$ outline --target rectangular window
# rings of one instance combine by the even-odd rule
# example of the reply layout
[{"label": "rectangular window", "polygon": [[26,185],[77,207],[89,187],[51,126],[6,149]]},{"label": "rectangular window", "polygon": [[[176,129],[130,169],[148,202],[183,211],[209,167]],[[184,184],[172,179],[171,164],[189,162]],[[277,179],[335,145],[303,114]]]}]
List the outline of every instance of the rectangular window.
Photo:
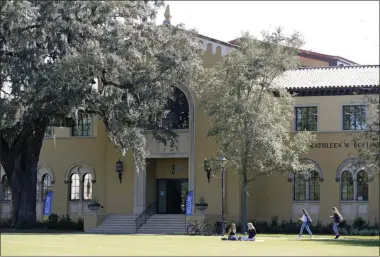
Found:
[{"label": "rectangular window", "polygon": [[296,116],[296,131],[317,131],[317,125],[318,117],[317,108],[318,107],[315,106],[311,107],[297,107],[295,108]]},{"label": "rectangular window", "polygon": [[75,127],[72,130],[72,136],[92,136],[92,116],[88,114],[80,114],[78,118],[79,118],[77,123]]},{"label": "rectangular window", "polygon": [[54,134],[54,127],[52,126],[48,126],[45,131],[45,137],[52,137]]},{"label": "rectangular window", "polygon": [[363,130],[367,129],[366,116],[366,106],[364,105],[353,105],[349,106],[343,106],[343,130]]}]

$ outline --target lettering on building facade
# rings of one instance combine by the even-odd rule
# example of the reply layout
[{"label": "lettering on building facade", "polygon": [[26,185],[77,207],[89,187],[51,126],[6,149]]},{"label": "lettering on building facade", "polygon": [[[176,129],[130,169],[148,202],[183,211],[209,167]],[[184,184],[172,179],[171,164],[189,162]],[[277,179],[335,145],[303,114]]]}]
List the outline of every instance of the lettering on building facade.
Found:
[{"label": "lettering on building facade", "polygon": [[335,148],[352,148],[356,149],[363,148],[370,148],[374,147],[376,148],[380,147],[380,142],[317,142],[319,143],[315,143],[310,146],[311,149],[318,148],[326,149]]}]

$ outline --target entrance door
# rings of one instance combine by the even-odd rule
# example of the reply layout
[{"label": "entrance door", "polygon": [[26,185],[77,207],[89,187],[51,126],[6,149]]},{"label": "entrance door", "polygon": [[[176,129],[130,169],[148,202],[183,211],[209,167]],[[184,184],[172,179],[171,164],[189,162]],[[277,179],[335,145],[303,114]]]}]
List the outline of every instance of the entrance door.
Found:
[{"label": "entrance door", "polygon": [[185,204],[186,198],[188,191],[188,181],[184,179],[160,179],[156,181],[158,182],[157,190],[158,188],[157,197],[157,213],[166,214],[185,214]]}]

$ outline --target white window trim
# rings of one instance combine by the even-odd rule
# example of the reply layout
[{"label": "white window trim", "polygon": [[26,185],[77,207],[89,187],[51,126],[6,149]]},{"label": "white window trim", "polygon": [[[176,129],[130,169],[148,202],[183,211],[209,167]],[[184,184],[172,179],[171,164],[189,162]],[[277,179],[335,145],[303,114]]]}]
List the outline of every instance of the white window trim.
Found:
[{"label": "white window trim", "polygon": [[[292,202],[295,203],[309,202],[312,203],[318,203],[321,201],[319,200],[309,200],[310,196],[309,188],[310,178],[306,179],[306,184],[305,182],[306,190],[306,200],[295,200],[295,175],[294,173],[289,173],[288,178],[288,182],[292,182]],[[323,182],[324,181],[323,172],[321,168],[318,163],[313,160],[304,158],[306,159],[302,159],[301,162],[302,162],[315,165],[313,171],[315,171],[318,173],[319,177],[319,182]]]},{"label": "white window trim", "polygon": [[352,102],[347,102],[340,105],[340,125],[339,123],[340,128],[339,132],[363,132],[367,131],[367,129],[363,130],[344,130],[344,122],[343,107],[348,106],[365,106],[365,118],[367,126],[368,129],[368,104],[366,104],[363,100],[362,102],[354,101]]},{"label": "white window trim", "polygon": [[[66,171],[64,183],[67,184],[68,188],[68,193],[67,197],[68,201],[73,203],[78,202],[85,202],[92,201],[94,198],[94,185],[96,182],[96,178],[94,170],[89,166],[85,164],[81,163],[77,163],[68,168],[70,169]],[[70,199],[71,193],[71,176],[74,174],[78,174],[79,178],[79,199],[72,200]],[[92,178],[92,199],[88,199],[88,200],[83,199],[84,185],[84,177],[86,174],[90,174]],[[82,167],[83,169],[84,167],[85,172],[81,172]]]},{"label": "white window trim", "polygon": [[10,203],[12,200],[12,196],[11,194],[11,199],[9,200],[3,200],[3,177],[5,176],[5,172],[3,172],[2,168],[0,165],[1,170],[0,177],[0,202],[6,204],[6,203]]},{"label": "white window trim", "polygon": [[[309,202],[314,203],[318,203],[321,201],[319,200],[310,200],[310,178],[306,179],[305,187],[306,187],[305,193],[306,199],[304,200],[295,200],[295,175],[293,175],[292,184],[292,202],[294,203]],[[319,182],[323,182],[323,178],[321,178],[321,176],[318,171],[317,172],[319,176]]]},{"label": "white window trim", "polygon": [[[366,169],[364,168],[360,168],[359,170],[353,171],[348,169],[344,169],[340,172],[339,177],[339,198],[341,203],[359,202],[363,203],[367,203],[369,202],[369,198],[368,196],[368,200],[358,200],[358,191],[357,176],[360,171],[363,171],[367,173],[368,179],[369,180],[370,176],[370,175]],[[354,195],[354,199],[352,200],[343,200],[341,199],[342,189],[342,184],[341,175],[346,171],[347,171],[352,174],[353,179]],[[369,190],[369,182],[368,180],[368,192]]]},{"label": "white window trim", "polygon": [[297,131],[296,128],[297,124],[296,126],[297,117],[296,119],[297,112],[296,114],[296,108],[311,107],[317,107],[317,130],[315,131],[309,131],[312,132],[316,132],[320,131],[320,105],[318,104],[314,104],[310,103],[312,104],[296,104],[294,107],[293,114],[294,112],[294,119],[292,123],[292,131],[295,132],[300,132],[302,131]]},{"label": "white window trim", "polygon": [[[372,180],[373,178],[371,173],[367,166],[362,166],[358,168],[354,166],[352,166],[352,164],[355,160],[355,158],[350,158],[341,163],[338,168],[336,175],[336,182],[339,182],[339,201],[342,203],[368,203],[369,201],[369,197],[368,195],[368,200],[364,201],[365,200],[357,200],[357,175],[360,171],[364,171],[367,173],[368,179],[368,191],[369,189],[369,184]],[[351,173],[353,178],[354,192],[354,200],[350,200],[344,201],[346,200],[341,200],[341,195],[342,185],[341,176],[344,171],[347,171]]]}]

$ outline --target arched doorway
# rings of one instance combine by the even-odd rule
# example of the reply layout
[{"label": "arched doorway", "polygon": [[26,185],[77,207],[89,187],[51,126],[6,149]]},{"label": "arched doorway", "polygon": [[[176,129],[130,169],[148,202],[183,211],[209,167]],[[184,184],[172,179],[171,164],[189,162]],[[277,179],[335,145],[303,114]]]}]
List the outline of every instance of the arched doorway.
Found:
[{"label": "arched doorway", "polygon": [[[194,158],[195,154],[194,115],[194,99],[191,92],[187,86],[179,85],[174,88],[174,97],[168,101],[168,107],[170,111],[166,121],[177,133],[179,141],[179,146],[177,151],[170,150],[162,151],[164,147],[160,146],[158,142],[148,139],[149,135],[147,137],[147,143],[153,151],[151,151],[148,160],[152,160],[155,159],[161,162],[166,159],[167,162],[174,160],[174,162],[186,158],[187,175],[186,177],[187,183],[186,187],[188,191],[194,190],[195,169]],[[146,172],[147,168],[141,167],[137,167],[135,164],[134,177],[134,214],[140,214],[149,204],[149,194],[147,197],[147,183],[151,188],[152,180]],[[186,138],[182,142],[187,142],[181,145],[181,138]],[[158,187],[158,183],[154,185]],[[158,151],[160,148],[161,152]],[[155,180],[158,179],[156,176]]]}]

